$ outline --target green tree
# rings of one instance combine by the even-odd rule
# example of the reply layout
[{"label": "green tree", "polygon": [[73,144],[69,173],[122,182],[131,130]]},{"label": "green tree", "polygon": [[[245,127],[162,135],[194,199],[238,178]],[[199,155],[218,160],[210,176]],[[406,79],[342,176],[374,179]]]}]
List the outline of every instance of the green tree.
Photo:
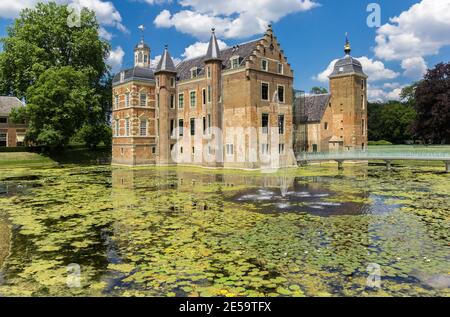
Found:
[{"label": "green tree", "polygon": [[406,103],[402,103],[397,101],[392,101],[385,103],[373,103],[368,106],[368,121],[369,139],[372,141],[386,140],[395,143],[401,143],[413,139],[413,136],[411,128],[416,116],[416,113],[414,107]]},{"label": "green tree", "polygon": [[310,92],[312,94],[324,94],[328,93],[328,90],[326,88],[315,86],[317,87],[313,87]]},{"label": "green tree", "polygon": [[34,9],[24,9],[14,24],[7,29],[7,37],[1,38],[0,42],[3,47],[3,51],[0,55],[0,93],[8,95],[14,95],[20,98],[25,97],[28,87],[32,86],[46,69],[54,67],[70,66],[85,73],[88,77],[92,87],[101,88],[100,81],[108,72],[108,67],[105,62],[111,46],[105,41],[99,38],[98,33],[99,26],[94,13],[86,8],[82,10],[80,18],[80,27],[69,27],[67,20],[70,13],[65,5],[58,5],[53,2],[45,4],[39,2]]},{"label": "green tree", "polygon": [[100,101],[101,97],[96,93],[94,88],[90,87],[89,78],[84,72],[77,70],[69,66],[50,68],[41,75],[36,83],[27,90],[26,98],[28,102],[26,107],[16,110],[12,112],[12,119],[17,121],[26,119],[29,123],[26,135],[26,140],[38,145],[46,145],[52,148],[59,147],[67,145],[71,137],[86,121],[89,108],[95,108],[100,109]]},{"label": "green tree", "polygon": [[428,71],[424,78],[417,86],[415,90],[415,106],[417,113],[417,120],[415,121],[413,129],[416,136],[424,141],[439,144],[450,143],[450,63],[439,63],[435,68]]}]

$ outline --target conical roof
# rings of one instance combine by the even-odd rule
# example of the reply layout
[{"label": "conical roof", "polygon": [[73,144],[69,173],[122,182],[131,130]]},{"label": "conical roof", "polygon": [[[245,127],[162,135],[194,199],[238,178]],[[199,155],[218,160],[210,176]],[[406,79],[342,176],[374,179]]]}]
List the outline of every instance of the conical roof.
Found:
[{"label": "conical roof", "polygon": [[205,61],[211,61],[216,60],[220,61],[221,60],[220,55],[220,51],[217,39],[215,33],[215,29],[213,28],[212,30],[212,34],[210,39]]},{"label": "conical roof", "polygon": [[177,72],[173,61],[168,50],[167,45],[165,46],[164,52],[159,62],[155,71],[155,73],[158,72],[172,72],[176,73]]}]

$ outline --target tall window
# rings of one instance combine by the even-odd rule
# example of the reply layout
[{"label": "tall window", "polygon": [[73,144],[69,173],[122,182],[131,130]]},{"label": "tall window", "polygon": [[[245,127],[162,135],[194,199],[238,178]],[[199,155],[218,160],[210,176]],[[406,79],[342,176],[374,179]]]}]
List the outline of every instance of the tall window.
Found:
[{"label": "tall window", "polygon": [[234,145],[232,144],[226,144],[226,154],[229,155],[234,155]]},{"label": "tall window", "polygon": [[170,134],[172,137],[174,129],[175,121],[176,120],[172,119],[170,121]]},{"label": "tall window", "polygon": [[283,114],[278,116],[278,124],[279,134],[284,134],[285,118],[285,117]]},{"label": "tall window", "polygon": [[147,94],[143,93],[141,93],[140,96],[140,106],[142,107],[146,107],[147,103]]},{"label": "tall window", "polygon": [[191,77],[192,79],[197,77],[198,75],[198,69],[196,68],[192,68],[191,71]]},{"label": "tall window", "polygon": [[172,77],[171,76],[170,81],[171,88],[175,88],[175,79],[176,78]]},{"label": "tall window", "polygon": [[206,74],[207,78],[211,78],[211,69],[208,65],[208,67],[206,67]]},{"label": "tall window", "polygon": [[170,108],[173,109],[175,108],[175,96],[176,95],[172,94],[170,96]]},{"label": "tall window", "polygon": [[265,143],[263,144],[261,144],[261,151],[263,155],[268,154],[269,154],[269,144]]},{"label": "tall window", "polygon": [[280,143],[279,146],[279,154],[284,154],[284,144]]},{"label": "tall window", "polygon": [[203,134],[206,134],[207,125],[206,121],[206,117],[203,117]]},{"label": "tall window", "polygon": [[125,132],[126,136],[129,136],[130,134],[130,122],[128,117],[125,121]]},{"label": "tall window", "polygon": [[282,63],[278,63],[278,74],[283,74],[284,73],[283,64]]},{"label": "tall window", "polygon": [[126,93],[125,96],[125,107],[129,107],[130,105],[130,93]]},{"label": "tall window", "polygon": [[178,96],[178,107],[179,109],[183,109],[184,105],[184,94],[182,93],[181,92]]},{"label": "tall window", "polygon": [[211,97],[212,92],[211,91],[211,85],[208,85],[207,90],[207,102],[210,103],[211,103],[212,98]]},{"label": "tall window", "polygon": [[207,117],[207,127],[210,128],[211,128],[212,123],[211,114],[208,114]]},{"label": "tall window", "polygon": [[202,90],[202,105],[205,105],[206,103],[206,90],[204,87]]},{"label": "tall window", "polygon": [[327,130],[328,130],[328,122],[325,122],[324,125],[324,129]]},{"label": "tall window", "polygon": [[262,60],[261,61],[261,70],[266,71],[268,71],[268,61],[264,59]]},{"label": "tall window", "polygon": [[156,87],[159,88],[160,84],[159,77],[156,77]]},{"label": "tall window", "polygon": [[365,108],[365,98],[363,94],[361,97],[362,103],[361,107],[363,111]]},{"label": "tall window", "polygon": [[279,102],[284,103],[285,101],[285,97],[284,86],[280,85],[278,87],[278,98]]},{"label": "tall window", "polygon": [[140,121],[140,136],[147,136],[147,120],[144,120],[144,119]]},{"label": "tall window", "polygon": [[190,105],[191,107],[195,107],[196,105],[196,93],[195,91],[191,91],[190,94]]},{"label": "tall window", "polygon": [[196,119],[192,118],[190,120],[190,135],[193,136],[195,135],[195,120]]},{"label": "tall window", "polygon": [[261,83],[261,99],[265,101],[268,101],[269,99],[269,84],[267,83]]},{"label": "tall window", "polygon": [[362,119],[362,135],[365,135],[366,130],[365,125],[365,119]]},{"label": "tall window", "polygon": [[179,136],[183,136],[184,132],[184,121],[183,119],[179,119]]},{"label": "tall window", "polygon": [[117,109],[119,108],[119,97],[120,96],[116,95],[114,97],[114,108]]},{"label": "tall window", "polygon": [[269,114],[262,114],[262,133],[267,134],[268,134],[269,120]]},{"label": "tall window", "polygon": [[119,136],[120,130],[119,120],[117,118],[115,121],[115,135],[118,136]]}]

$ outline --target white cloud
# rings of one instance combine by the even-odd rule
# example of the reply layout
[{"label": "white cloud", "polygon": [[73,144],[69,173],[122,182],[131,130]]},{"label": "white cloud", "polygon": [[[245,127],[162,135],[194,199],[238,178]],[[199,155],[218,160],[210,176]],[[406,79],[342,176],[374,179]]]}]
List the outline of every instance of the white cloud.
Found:
[{"label": "white cloud", "polygon": [[121,46],[119,46],[115,49],[110,51],[109,55],[106,62],[111,68],[113,73],[119,71],[122,66],[122,64],[125,53]]},{"label": "white cloud", "polygon": [[426,74],[428,68],[426,63],[423,57],[413,57],[405,59],[401,62],[401,67],[405,70],[403,74],[404,76],[409,78],[412,79],[418,79],[422,78],[424,74]]},{"label": "white cloud", "polygon": [[169,10],[164,10],[155,18],[154,23],[157,27],[161,27],[165,28],[174,27],[181,32],[192,35],[200,39],[206,39],[209,35],[210,30],[213,26],[221,36],[225,38],[243,38],[264,32],[268,24],[278,21],[286,15],[293,13],[310,10],[319,5],[312,0],[279,0],[275,1],[263,0],[241,1],[243,0],[229,0],[225,1],[221,0],[180,0],[179,3],[184,9],[173,14]]},{"label": "white cloud", "polygon": [[109,41],[110,40],[111,40],[113,36],[112,33],[108,32],[104,27],[99,27],[98,33],[100,37],[104,39]]},{"label": "white cloud", "polygon": [[[209,43],[207,42],[197,42],[185,48],[185,50],[183,54],[182,53],[182,58],[187,59],[189,59],[204,55],[206,54],[208,47]],[[220,40],[218,40],[218,44],[220,49],[224,49],[228,47],[226,43]]]},{"label": "white cloud", "polygon": [[373,86],[368,83],[368,100],[371,102],[384,102],[394,100],[400,100],[400,95],[402,90],[405,86],[398,83],[385,83],[382,87],[378,86]]},{"label": "white cloud", "polygon": [[[155,69],[157,66],[161,58],[161,55],[158,55],[151,59],[150,66],[153,69]],[[176,66],[182,61],[182,59],[174,57],[172,57],[175,67]]]},{"label": "white cloud", "polygon": [[[126,28],[122,23],[122,18],[119,12],[115,7],[113,3],[109,1],[93,0],[55,0],[59,4],[74,4],[81,7],[85,7],[95,12],[97,18],[100,24],[104,26],[116,27],[119,30],[123,32],[127,32]],[[0,18],[15,18],[19,16],[20,11],[26,8],[32,8],[39,2],[49,2],[49,0],[0,0]]]},{"label": "white cloud", "polygon": [[[386,80],[393,79],[399,76],[399,74],[392,70],[386,68],[383,62],[371,59],[366,56],[355,58],[362,64],[363,70],[368,76],[368,80],[372,82],[382,80]],[[318,81],[324,83],[328,82],[328,76],[333,72],[334,66],[338,59],[335,59],[330,63],[326,69],[317,75],[312,78]]]},{"label": "white cloud", "polygon": [[421,57],[438,54],[440,49],[444,46],[450,45],[450,0],[422,0],[421,2],[411,6],[408,10],[403,12],[398,16],[390,19],[390,22],[380,27],[377,31],[375,53],[377,57],[387,60],[401,60],[409,58]]}]

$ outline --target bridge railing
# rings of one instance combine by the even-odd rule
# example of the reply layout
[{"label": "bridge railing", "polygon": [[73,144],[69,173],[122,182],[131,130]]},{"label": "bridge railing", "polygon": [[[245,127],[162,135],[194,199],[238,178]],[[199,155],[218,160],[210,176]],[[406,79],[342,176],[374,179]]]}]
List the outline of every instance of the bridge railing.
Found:
[{"label": "bridge railing", "polygon": [[407,159],[422,160],[437,160],[450,161],[450,152],[446,151],[434,151],[432,152],[420,151],[349,151],[344,151],[340,152],[317,152],[313,153],[309,152],[304,152],[297,155],[297,161],[332,160],[372,160],[376,159],[397,160]]}]

